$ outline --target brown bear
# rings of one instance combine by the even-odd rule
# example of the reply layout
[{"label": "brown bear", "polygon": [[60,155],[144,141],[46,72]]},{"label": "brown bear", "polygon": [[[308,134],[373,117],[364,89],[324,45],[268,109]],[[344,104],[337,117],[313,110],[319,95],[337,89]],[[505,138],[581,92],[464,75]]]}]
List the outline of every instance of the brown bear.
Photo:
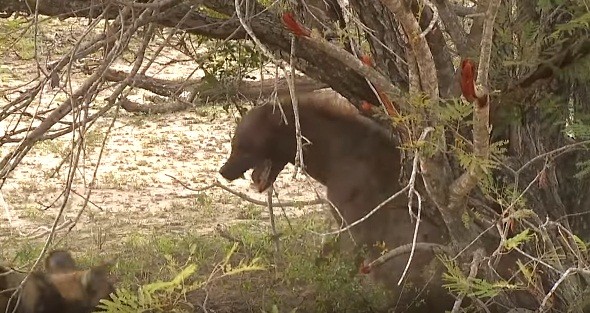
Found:
[{"label": "brown bear", "polygon": [[[333,91],[322,91],[298,95],[299,118],[303,143],[303,161],[307,174],[327,187],[327,198],[335,205],[331,213],[338,223],[350,224],[361,218],[401,189],[399,179],[401,167],[399,145],[393,132],[360,113],[351,103]],[[287,163],[294,163],[297,149],[293,108],[290,98],[280,99],[281,107],[269,104],[253,108],[246,113],[238,124],[231,142],[231,154],[219,172],[225,179],[234,180],[242,176],[248,170],[253,169],[252,179],[260,193],[270,187]],[[401,312],[420,311],[441,312],[452,307],[453,300],[440,285],[440,267],[431,251],[416,251],[406,280],[416,287],[415,292],[397,284],[408,259],[407,254],[395,257],[371,272],[374,278],[392,288],[398,297],[403,294],[404,301],[395,300]],[[407,193],[403,193],[364,221],[351,229],[355,243],[368,247],[371,259],[377,258],[382,251],[376,244],[384,242],[389,250],[412,242],[415,224],[410,217],[407,205]],[[444,243],[448,238],[445,229],[432,223],[423,214],[417,239],[418,242]],[[425,288],[427,282],[432,282],[436,287]],[[426,289],[429,294],[424,295]]]}]

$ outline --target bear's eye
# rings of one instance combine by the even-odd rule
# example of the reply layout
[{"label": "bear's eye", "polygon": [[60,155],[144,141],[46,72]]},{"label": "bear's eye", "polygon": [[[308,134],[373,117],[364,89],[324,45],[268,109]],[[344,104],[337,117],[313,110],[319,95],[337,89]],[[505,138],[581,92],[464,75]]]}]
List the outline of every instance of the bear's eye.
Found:
[{"label": "bear's eye", "polygon": [[262,148],[259,143],[252,140],[251,140],[247,142],[242,141],[237,144],[236,148],[239,153],[243,155],[255,155],[260,152]]}]

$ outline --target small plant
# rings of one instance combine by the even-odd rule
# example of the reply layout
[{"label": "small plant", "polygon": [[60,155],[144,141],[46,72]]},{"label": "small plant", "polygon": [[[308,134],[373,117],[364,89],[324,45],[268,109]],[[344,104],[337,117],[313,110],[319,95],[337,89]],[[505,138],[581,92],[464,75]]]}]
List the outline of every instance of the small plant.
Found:
[{"label": "small plant", "polygon": [[109,172],[103,174],[100,178],[101,183],[99,188],[106,189],[129,190],[138,190],[143,187],[147,186],[147,181],[142,177],[136,174],[120,174],[113,172]]},{"label": "small plant", "polygon": [[210,276],[210,280],[198,280],[192,283],[188,283],[189,278],[197,271],[197,264],[189,264],[183,267],[177,275],[169,281],[164,281],[160,280],[140,286],[136,292],[126,288],[121,288],[111,295],[111,300],[102,300],[98,307],[109,312],[133,313],[146,311],[155,312],[190,312],[182,309],[183,304],[182,300],[187,293],[200,289],[207,285],[213,279],[220,279],[224,277],[251,271],[257,271],[264,270],[264,267],[260,266],[256,258],[247,263],[242,260],[235,267],[230,263],[230,259],[237,249],[237,244],[234,244],[227,254],[223,261],[218,264],[213,272],[221,273],[215,276]]},{"label": "small plant", "polygon": [[247,219],[256,220],[261,219],[264,208],[260,206],[252,204],[247,204],[242,210],[239,214],[237,218],[240,219]]},{"label": "small plant", "polygon": [[67,147],[65,142],[60,140],[55,139],[53,140],[45,140],[38,142],[35,146],[35,148],[39,150],[41,153],[48,154],[53,154],[57,156],[65,157],[67,155],[68,151],[68,147]]},{"label": "small plant", "polygon": [[[33,58],[35,51],[34,30],[23,26],[23,25],[28,23],[26,19],[19,18],[15,19],[2,19],[0,22],[0,53],[6,53],[9,48],[11,50],[21,58],[25,60]],[[26,31],[22,32],[24,28]]]}]

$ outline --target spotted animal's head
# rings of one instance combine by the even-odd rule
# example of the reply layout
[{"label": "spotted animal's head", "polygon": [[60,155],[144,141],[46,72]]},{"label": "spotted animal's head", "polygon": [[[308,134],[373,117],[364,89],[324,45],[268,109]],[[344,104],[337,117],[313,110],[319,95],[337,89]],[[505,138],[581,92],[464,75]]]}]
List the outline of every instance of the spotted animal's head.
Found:
[{"label": "spotted animal's head", "polygon": [[45,272],[34,272],[27,278],[19,292],[13,295],[13,290],[19,286],[26,275],[15,272],[10,273],[0,280],[0,290],[6,290],[6,293],[0,294],[0,312],[8,306],[13,308],[18,298],[18,313],[87,313],[94,312],[101,299],[108,299],[114,288],[108,277],[108,264],[98,266],[85,270],[79,269],[69,252],[61,250],[57,250],[50,253],[45,260]]}]

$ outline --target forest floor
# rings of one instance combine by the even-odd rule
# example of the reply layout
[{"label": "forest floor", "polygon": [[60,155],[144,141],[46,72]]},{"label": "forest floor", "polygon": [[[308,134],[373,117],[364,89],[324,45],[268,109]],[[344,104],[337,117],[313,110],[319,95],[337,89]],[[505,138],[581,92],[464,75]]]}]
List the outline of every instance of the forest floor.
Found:
[{"label": "forest floor", "polygon": [[[214,267],[212,263],[222,260],[233,242],[215,231],[217,226],[238,227],[243,257],[250,260],[261,254],[255,246],[271,247],[268,208],[254,204],[219,188],[197,191],[186,188],[181,182],[195,189],[207,187],[217,180],[234,190],[264,202],[267,196],[251,189],[249,176],[228,183],[217,172],[229,155],[231,134],[235,126],[236,110],[202,105],[182,112],[158,115],[136,114],[114,109],[90,127],[85,136],[85,143],[69,196],[65,202],[62,196],[68,177],[72,134],[37,143],[10,175],[1,190],[4,201],[0,203],[0,239],[2,262],[14,262],[29,265],[44,244],[60,208],[64,207],[63,216],[57,221],[56,242],[72,251],[76,257],[92,264],[109,257],[118,260],[116,271],[123,285],[131,287],[172,277],[197,254],[202,254],[195,263],[206,264],[199,272],[206,276]],[[227,287],[216,297],[206,294],[210,303],[217,302],[218,312],[238,312],[245,308],[259,312],[270,304],[282,302],[284,308],[299,307],[309,284],[298,289],[291,286],[281,292],[276,290],[276,284],[287,285],[285,276],[279,279],[274,270],[263,280],[273,283],[263,293],[251,278],[239,280],[240,288]],[[301,262],[312,260],[323,238],[311,231],[327,220],[326,209],[316,206],[275,208],[280,231],[287,231],[287,225],[299,217],[306,219],[285,242],[285,254],[297,252],[298,247],[288,246],[289,242],[305,246],[309,253]],[[3,51],[0,66],[0,90],[7,96],[0,98],[0,106],[5,106],[19,94],[7,92],[10,88],[26,89],[23,85],[35,78],[37,66],[25,37],[10,49]],[[293,178],[294,166],[288,165],[275,184],[279,202],[315,199],[325,191],[319,184],[299,174],[297,178]],[[190,61],[174,61],[188,58],[177,50],[166,48],[145,74],[164,79],[181,79],[191,73],[195,65]],[[67,47],[84,31],[84,25],[50,20],[40,34],[48,46]],[[42,93],[29,107],[29,112],[54,108],[68,98],[62,89],[45,87]],[[0,137],[16,126],[21,127],[32,120],[13,115],[0,122]],[[127,98],[142,104],[149,92],[136,88]],[[107,88],[94,101],[97,108],[103,105],[114,88]],[[89,76],[76,72],[72,77],[72,89],[76,89]],[[18,142],[0,146],[2,157],[17,147]],[[130,64],[120,61],[111,68],[130,71]],[[180,259],[172,262],[168,255],[182,254],[192,248]],[[291,294],[291,303],[285,304],[280,294]],[[267,261],[267,267],[278,268],[278,263]],[[287,262],[292,267],[299,263],[292,260]],[[346,301],[334,300],[342,306]],[[202,293],[197,302],[204,302]],[[200,245],[195,249],[189,242]],[[308,268],[310,275],[316,271]]]}]

